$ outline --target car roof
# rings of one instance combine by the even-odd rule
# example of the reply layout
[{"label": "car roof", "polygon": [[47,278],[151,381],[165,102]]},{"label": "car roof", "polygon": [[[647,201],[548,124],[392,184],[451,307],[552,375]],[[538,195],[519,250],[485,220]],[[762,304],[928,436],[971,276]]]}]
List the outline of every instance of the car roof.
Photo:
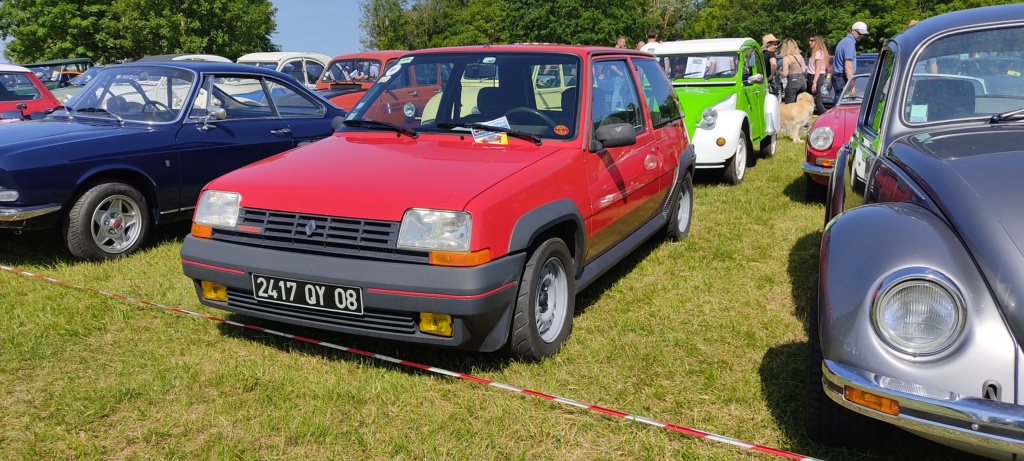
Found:
[{"label": "car roof", "polygon": [[533,52],[556,53],[570,53],[579,55],[598,54],[629,54],[639,56],[650,57],[651,55],[644,52],[626,48],[616,48],[603,46],[573,45],[546,43],[522,43],[520,44],[498,45],[480,45],[453,47],[424,49],[406,52],[411,55],[415,54],[444,53],[450,52],[459,53],[466,53],[470,52],[477,53],[489,51],[500,52]]},{"label": "car roof", "polygon": [[169,61],[178,62],[196,61],[219,62],[224,62],[228,63],[232,62],[231,60],[218,55],[208,54],[192,54],[185,53],[181,54],[173,54],[153,55],[142,57],[132,62],[165,62]]},{"label": "car roof", "polygon": [[249,65],[227,62],[189,61],[155,61],[151,62],[141,61],[133,61],[135,62],[121,64],[109,67],[128,66],[156,66],[189,69],[198,72],[243,73],[269,75],[280,77],[285,74],[272,70]]},{"label": "car roof", "polygon": [[8,64],[0,64],[0,72],[15,72],[28,73],[32,71],[24,67],[18,65]]},{"label": "car roof", "polygon": [[275,62],[289,59],[305,57],[320,61],[326,63],[330,61],[330,57],[322,54],[309,52],[257,52],[244,55],[238,58],[236,62],[260,62],[273,61]]},{"label": "car roof", "polygon": [[[892,41],[905,44],[916,44],[921,43],[933,36],[959,32],[963,30],[976,30],[989,25],[1002,24],[1008,26],[1019,26],[1024,20],[1024,4],[1016,3],[959,10],[931,17],[923,20],[906,29],[892,38]],[[904,46],[902,53],[908,54],[914,51],[914,46]]]},{"label": "car roof", "polygon": [[407,50],[377,50],[373,51],[363,51],[335,56],[331,61],[342,60],[366,58],[375,59],[385,61],[391,58],[399,57],[410,52]]},{"label": "car roof", "polygon": [[653,53],[657,55],[670,54],[680,54],[710,52],[734,52],[740,50],[741,47],[748,43],[756,45],[756,42],[750,38],[717,38],[713,39],[705,39],[663,42],[653,49]]},{"label": "car roof", "polygon": [[73,58],[69,59],[52,60],[27,64],[21,64],[25,67],[50,66],[51,65],[78,64],[92,63],[92,60],[88,58]]}]

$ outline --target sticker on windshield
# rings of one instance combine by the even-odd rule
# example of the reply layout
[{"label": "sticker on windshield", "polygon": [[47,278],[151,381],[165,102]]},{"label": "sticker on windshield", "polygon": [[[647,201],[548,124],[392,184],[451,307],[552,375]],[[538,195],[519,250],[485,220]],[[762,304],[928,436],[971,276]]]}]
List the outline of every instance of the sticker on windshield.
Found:
[{"label": "sticker on windshield", "polygon": [[397,64],[406,64],[412,62],[414,58],[412,57],[406,57],[399,59],[397,62]]},{"label": "sticker on windshield", "polygon": [[910,122],[915,123],[923,123],[928,121],[928,105],[912,105],[911,109],[910,118]]},{"label": "sticker on windshield", "polygon": [[494,57],[484,57],[481,62],[485,64],[492,64],[496,62],[496,58]]},{"label": "sticker on windshield", "polygon": [[[480,130],[474,128],[472,131],[474,143],[497,144],[508,144],[507,134],[500,131],[494,131]],[[508,129],[510,126],[506,117],[504,116],[490,121],[482,122],[483,125],[485,125]]]},{"label": "sticker on windshield", "polygon": [[393,66],[386,71],[385,76],[390,76],[396,73],[400,70],[402,66],[401,63],[400,63]]},{"label": "sticker on windshield", "polygon": [[554,128],[555,135],[556,134],[560,136],[564,136],[568,134],[569,130],[567,126],[563,125],[556,125]]},{"label": "sticker on windshield", "polygon": [[391,76],[390,75],[386,75],[378,79],[379,82],[387,82],[390,80]]}]

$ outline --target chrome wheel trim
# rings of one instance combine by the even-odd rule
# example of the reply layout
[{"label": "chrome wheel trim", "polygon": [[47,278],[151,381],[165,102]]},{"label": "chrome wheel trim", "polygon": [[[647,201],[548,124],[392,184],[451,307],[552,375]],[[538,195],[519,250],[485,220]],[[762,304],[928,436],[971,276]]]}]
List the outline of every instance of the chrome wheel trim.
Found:
[{"label": "chrome wheel trim", "polygon": [[106,198],[96,206],[92,213],[92,218],[90,224],[90,233],[94,242],[100,250],[112,254],[122,253],[136,243],[141,235],[142,225],[141,207],[129,196],[117,194]]}]

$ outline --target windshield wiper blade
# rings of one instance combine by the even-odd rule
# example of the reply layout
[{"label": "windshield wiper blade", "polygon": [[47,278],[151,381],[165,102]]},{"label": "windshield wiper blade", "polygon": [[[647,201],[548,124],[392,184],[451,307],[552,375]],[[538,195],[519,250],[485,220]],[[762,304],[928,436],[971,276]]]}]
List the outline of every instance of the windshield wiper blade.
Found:
[{"label": "windshield wiper blade", "polygon": [[540,146],[542,142],[541,138],[535,135],[503,127],[487,125],[480,123],[456,122],[449,122],[445,123],[439,123],[435,125],[441,129],[464,128],[468,128],[489,131],[496,131],[501,132],[513,137],[533,142],[535,145]]},{"label": "windshield wiper blade", "polygon": [[347,126],[353,126],[374,129],[381,128],[394,131],[400,135],[406,135],[414,139],[418,138],[418,133],[414,130],[398,126],[390,123],[369,119],[354,119],[352,120],[346,120],[342,123]]},{"label": "windshield wiper blade", "polygon": [[103,108],[91,107],[86,107],[80,108],[71,109],[77,112],[103,113],[104,113],[113,117],[123,124],[124,120],[122,117],[115,113],[109,111]]},{"label": "windshield wiper blade", "polygon": [[1024,108],[1022,108],[993,115],[990,119],[989,123],[998,123],[1005,120],[1009,120],[1017,118],[1024,116]]}]

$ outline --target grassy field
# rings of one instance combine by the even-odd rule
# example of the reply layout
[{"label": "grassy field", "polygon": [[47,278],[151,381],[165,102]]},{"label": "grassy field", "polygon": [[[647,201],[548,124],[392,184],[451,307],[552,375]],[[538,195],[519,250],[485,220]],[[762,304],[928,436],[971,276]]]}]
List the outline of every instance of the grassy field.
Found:
[{"label": "grassy field", "polygon": [[[0,271],[0,459],[566,459],[775,459],[730,446],[494,388],[61,286]],[[362,339],[230,315],[230,319],[354,347],[819,458],[838,459],[966,459],[962,454],[899,431],[874,443],[869,451],[844,451],[811,443],[803,433],[804,369],[808,296],[814,279],[823,214],[822,205],[802,203],[802,147],[785,140],[776,158],[760,161],[740,187],[725,186],[709,175],[697,175],[694,222],[689,239],[680,243],[651,242],[579,296],[574,330],[561,355],[538,364],[524,364],[493,355],[444,350]],[[0,235],[0,263],[73,283],[218,316],[228,314],[200,306],[190,283],[181,273],[178,251],[187,225],[162,228],[145,251],[115,262],[80,263],[58,248],[52,234]]]}]

